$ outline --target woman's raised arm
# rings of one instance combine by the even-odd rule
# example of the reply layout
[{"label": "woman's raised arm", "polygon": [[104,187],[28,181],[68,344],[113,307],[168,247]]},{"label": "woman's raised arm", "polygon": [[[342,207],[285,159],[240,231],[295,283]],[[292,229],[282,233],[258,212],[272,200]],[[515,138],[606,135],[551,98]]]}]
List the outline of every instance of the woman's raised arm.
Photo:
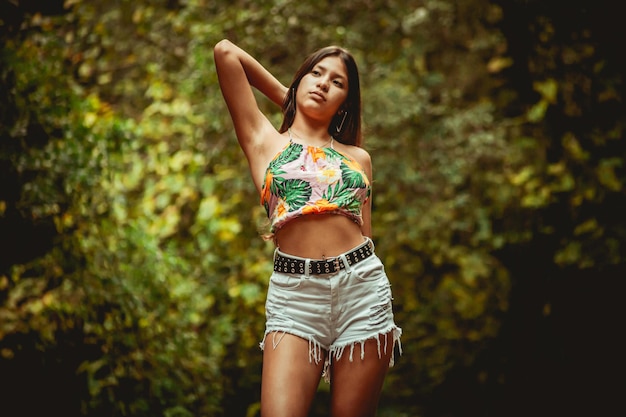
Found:
[{"label": "woman's raised arm", "polygon": [[254,152],[254,148],[259,145],[258,141],[262,140],[261,132],[271,125],[269,121],[260,111],[251,87],[254,87],[276,104],[280,106],[288,89],[255,59],[246,52],[228,40],[222,40],[214,46],[214,56],[220,87],[230,113],[238,140],[245,153]]}]

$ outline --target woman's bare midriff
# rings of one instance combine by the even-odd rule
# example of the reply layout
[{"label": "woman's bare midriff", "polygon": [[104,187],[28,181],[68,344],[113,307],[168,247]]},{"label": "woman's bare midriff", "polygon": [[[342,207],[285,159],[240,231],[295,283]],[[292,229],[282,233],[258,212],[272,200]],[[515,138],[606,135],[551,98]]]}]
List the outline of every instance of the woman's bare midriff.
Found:
[{"label": "woman's bare midriff", "polygon": [[318,259],[331,258],[348,251],[364,242],[364,237],[361,232],[360,226],[345,216],[336,214],[321,214],[317,215],[306,215],[295,219],[289,222],[278,231],[275,236],[275,241],[281,252],[304,258]]}]

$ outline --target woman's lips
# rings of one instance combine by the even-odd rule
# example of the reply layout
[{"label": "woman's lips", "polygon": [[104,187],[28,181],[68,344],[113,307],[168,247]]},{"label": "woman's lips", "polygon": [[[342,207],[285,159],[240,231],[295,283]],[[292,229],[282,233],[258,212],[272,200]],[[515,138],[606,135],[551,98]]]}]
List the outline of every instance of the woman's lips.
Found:
[{"label": "woman's lips", "polygon": [[320,98],[321,100],[326,101],[326,99],[324,95],[320,92],[318,91],[314,91],[310,93],[312,95]]}]

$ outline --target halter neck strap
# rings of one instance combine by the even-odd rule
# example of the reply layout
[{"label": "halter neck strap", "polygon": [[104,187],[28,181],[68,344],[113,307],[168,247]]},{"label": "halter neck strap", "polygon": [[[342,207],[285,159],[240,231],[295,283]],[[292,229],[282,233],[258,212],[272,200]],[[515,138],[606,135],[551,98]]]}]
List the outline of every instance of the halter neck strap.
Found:
[{"label": "halter neck strap", "polygon": [[[326,144],[322,146],[316,147],[318,148],[322,148],[329,147],[334,150],[334,137],[332,136],[330,136],[330,141]],[[287,130],[288,131],[289,141],[291,143],[296,143],[292,141],[294,140],[293,139],[291,130],[290,126]],[[314,146],[312,145],[306,145],[309,146]]]}]

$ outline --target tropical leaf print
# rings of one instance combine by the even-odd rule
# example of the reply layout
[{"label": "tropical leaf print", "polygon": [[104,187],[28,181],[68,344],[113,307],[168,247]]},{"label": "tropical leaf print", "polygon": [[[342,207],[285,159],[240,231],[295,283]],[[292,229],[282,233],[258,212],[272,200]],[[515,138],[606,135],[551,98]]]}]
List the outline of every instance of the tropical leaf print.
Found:
[{"label": "tropical leaf print", "polygon": [[270,162],[267,171],[261,200],[272,222],[272,232],[276,231],[292,218],[308,214],[327,212],[337,212],[347,215],[358,223],[362,221],[361,214],[362,205],[370,196],[369,180],[360,164],[355,160],[331,148],[306,147],[292,142]]},{"label": "tropical leaf print", "polygon": [[348,188],[366,188],[369,184],[366,176],[360,164],[356,161],[347,157],[334,149],[330,148],[326,148],[325,151],[326,155],[329,160],[335,160],[339,159],[341,162],[342,181],[346,186]]},{"label": "tropical leaf print", "polygon": [[271,194],[275,195],[279,192],[281,184],[285,181],[285,177],[280,176],[288,173],[282,169],[283,166],[298,159],[302,153],[303,145],[291,142],[286,146],[284,150],[280,153],[270,162],[266,171],[266,182],[263,187],[263,191],[269,184],[269,190]]},{"label": "tropical leaf print", "polygon": [[358,207],[361,203],[357,200],[355,200],[355,194],[354,190],[349,187],[345,184],[338,184],[334,187],[328,187],[324,196],[326,198],[330,201],[334,202],[337,206],[346,208],[350,208],[355,201]]},{"label": "tropical leaf print", "polygon": [[367,184],[364,179],[365,174],[360,170],[355,169],[354,163],[347,163],[344,161],[341,166],[342,174],[342,180],[345,185],[350,188],[366,188]]},{"label": "tropical leaf print", "polygon": [[346,188],[340,181],[338,181],[334,183],[329,185],[324,193],[322,197],[329,201],[331,201],[336,200],[335,196],[340,195],[342,190]]},{"label": "tropical leaf print", "polygon": [[286,180],[282,177],[278,176],[274,176],[271,183],[270,182],[270,187],[269,189],[271,194],[274,195],[278,195],[278,194],[282,188],[285,181]]},{"label": "tropical leaf print", "polygon": [[345,196],[340,202],[338,199],[337,205],[340,206],[345,207],[348,211],[357,213],[360,212],[362,203],[358,200],[354,198],[354,196],[349,197]]},{"label": "tropical leaf print", "polygon": [[307,182],[300,179],[289,179],[278,184],[279,189],[277,193],[279,195],[284,195],[284,199],[289,206],[291,211],[297,210],[304,206],[310,199],[312,192],[312,186]]},{"label": "tropical leaf print", "polygon": [[281,174],[286,173],[280,168],[283,166],[299,158],[302,152],[303,146],[300,144],[294,143],[290,143],[277,157],[270,162],[268,169],[272,171],[275,175],[280,173]]}]

